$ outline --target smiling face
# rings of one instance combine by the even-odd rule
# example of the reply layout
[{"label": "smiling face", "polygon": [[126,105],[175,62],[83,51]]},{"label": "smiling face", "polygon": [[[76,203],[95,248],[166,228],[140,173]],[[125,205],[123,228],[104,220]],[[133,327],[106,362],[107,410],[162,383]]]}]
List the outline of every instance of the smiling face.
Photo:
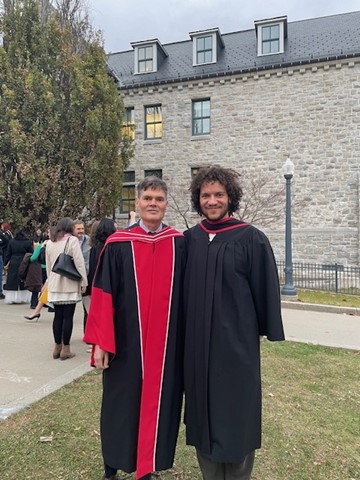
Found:
[{"label": "smiling face", "polygon": [[201,186],[200,191],[200,206],[202,213],[208,220],[215,221],[221,220],[223,218],[228,215],[229,205],[229,197],[225,188],[222,184],[217,181],[209,183],[205,183]]},{"label": "smiling face", "polygon": [[139,214],[145,226],[151,230],[156,230],[160,225],[164,217],[168,203],[165,192],[159,188],[154,189],[150,188],[141,191],[140,196],[136,200],[136,207]]},{"label": "smiling face", "polygon": [[81,224],[75,224],[74,228],[74,232],[73,232],[75,236],[76,236],[81,240],[83,237],[85,233],[85,229],[84,224],[80,223]]}]

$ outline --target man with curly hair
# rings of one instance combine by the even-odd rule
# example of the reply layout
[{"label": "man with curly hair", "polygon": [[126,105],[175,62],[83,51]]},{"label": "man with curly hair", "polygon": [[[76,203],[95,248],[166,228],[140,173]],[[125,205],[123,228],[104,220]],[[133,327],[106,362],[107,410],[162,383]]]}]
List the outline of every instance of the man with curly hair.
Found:
[{"label": "man with curly hair", "polygon": [[233,214],[238,210],[242,192],[237,172],[231,169],[214,166],[200,170],[190,186],[192,204],[198,213],[205,218],[199,224],[185,232],[188,254],[185,278],[185,304],[186,326],[185,351],[185,416],[187,444],[195,446],[200,467],[204,480],[250,480],[256,449],[261,447],[261,388],[260,365],[260,336],[266,336],[270,341],[284,340],[277,269],[271,246],[266,236],[256,228],[234,218]]}]

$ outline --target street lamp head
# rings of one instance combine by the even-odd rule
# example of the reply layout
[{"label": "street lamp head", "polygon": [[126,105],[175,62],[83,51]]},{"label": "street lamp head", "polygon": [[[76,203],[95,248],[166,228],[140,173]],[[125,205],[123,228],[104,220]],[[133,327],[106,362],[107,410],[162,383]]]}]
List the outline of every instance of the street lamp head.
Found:
[{"label": "street lamp head", "polygon": [[295,167],[294,169],[294,164],[290,159],[290,157],[289,156],[283,166],[283,173],[285,177],[291,178],[294,174]]}]

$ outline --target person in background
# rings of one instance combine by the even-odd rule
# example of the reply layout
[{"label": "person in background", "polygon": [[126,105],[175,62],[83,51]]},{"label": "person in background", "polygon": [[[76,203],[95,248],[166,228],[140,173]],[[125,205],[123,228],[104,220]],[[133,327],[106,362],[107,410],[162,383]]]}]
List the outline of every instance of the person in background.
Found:
[{"label": "person in background", "polygon": [[[89,239],[88,243],[90,247],[89,262],[89,267],[87,271],[88,277],[88,286],[86,291],[82,298],[83,308],[84,310],[83,327],[84,333],[85,331],[86,321],[89,308],[90,301],[89,284],[89,273],[90,265],[91,251],[96,242],[95,237],[96,232],[97,228],[98,227],[100,222],[99,220],[95,220],[92,225],[90,230]],[[87,349],[88,353],[92,352],[91,351],[91,348]]]},{"label": "person in background", "polygon": [[[51,240],[46,244],[46,265],[47,275],[48,301],[53,303],[55,312],[53,323],[53,332],[55,344],[52,358],[64,360],[74,357],[75,355],[70,349],[70,343],[73,327],[73,319],[77,302],[81,301],[81,294],[85,292],[87,284],[87,278],[84,258],[82,254],[78,239],[73,235],[74,227],[74,223],[70,218],[66,217],[58,221],[52,232]],[[72,280],[56,273],[52,271],[53,266],[58,257],[65,249],[68,254],[73,257],[74,263],[76,268],[81,275],[81,280]]]},{"label": "person in background", "polygon": [[136,471],[136,479],[150,479],[151,472],[172,468],[181,411],[183,391],[183,335],[181,290],[185,254],[183,234],[164,224],[163,219],[168,204],[166,184],[160,178],[148,176],[138,185],[136,204],[140,218],[139,223],[125,230],[120,230],[108,237],[100,257],[91,291],[90,309],[83,342],[93,344],[92,364],[103,371],[103,391],[101,417],[101,438],[105,472],[103,479],[117,480],[117,470],[128,472]]},{"label": "person in background", "polygon": [[1,229],[4,234],[8,236],[9,240],[13,238],[15,238],[14,237],[10,229],[10,226],[8,222],[3,222],[1,225]]},{"label": "person in background", "polygon": [[136,217],[136,212],[134,211],[130,211],[129,214],[129,218],[128,225],[129,227],[133,225],[137,222]]},{"label": "person in background", "polygon": [[[94,278],[99,257],[102,250],[105,244],[106,239],[112,234],[116,232],[116,228],[114,220],[108,218],[102,219],[104,220],[94,222],[90,234],[90,244],[91,246],[89,263],[88,284],[85,296],[83,296],[83,303],[88,313],[90,305],[91,297],[91,291],[92,285]],[[92,349],[90,346],[87,350],[88,353],[91,353]],[[86,321],[84,327],[84,333],[86,326]]]},{"label": "person in background", "polygon": [[[51,233],[49,228],[46,234],[41,234],[39,243],[37,244],[31,257],[30,258],[30,263],[39,262],[41,267],[41,271],[42,283],[41,293],[43,293],[47,278],[46,267],[46,245],[50,237]],[[34,309],[34,313],[30,316],[24,316],[25,319],[29,321],[35,321],[37,322],[40,316],[40,313],[45,304],[39,299],[39,295],[36,293],[36,299],[34,299],[34,292],[31,298],[31,308]],[[48,308],[48,312],[54,312],[54,310],[49,304]]]},{"label": "person in background", "polygon": [[74,222],[74,231],[73,233],[78,239],[81,250],[83,254],[84,259],[86,268],[86,272],[88,273],[90,252],[91,247],[89,244],[89,237],[85,232],[85,225],[83,221],[78,219],[77,218]]},{"label": "person in background", "polygon": [[5,296],[3,292],[3,280],[4,260],[4,256],[9,242],[9,238],[1,229],[0,232],[0,299],[5,299]]},{"label": "person in background", "polygon": [[91,246],[89,264],[88,280],[88,284],[86,292],[86,296],[87,295],[91,296],[91,291],[92,285],[94,278],[99,257],[102,250],[105,244],[107,238],[111,235],[116,232],[115,221],[109,218],[105,218],[98,222],[95,231],[93,240],[91,237]]},{"label": "person in background", "polygon": [[190,186],[192,206],[205,219],[185,233],[188,255],[186,267],[184,289],[186,330],[184,359],[186,440],[189,445],[195,446],[203,480],[250,480],[256,451],[261,445],[261,388],[260,365],[260,336],[265,336],[272,341],[285,340],[281,316],[280,291],[276,264],[270,243],[264,233],[252,226],[234,218],[233,214],[238,210],[242,192],[238,174],[233,170],[215,166],[201,169]]},{"label": "person in background", "polygon": [[43,234],[42,230],[40,226],[38,226],[35,230],[35,234],[33,235],[32,239],[34,243],[34,248],[35,248],[37,244],[42,242],[43,240]]},{"label": "person in background", "polygon": [[[85,234],[85,225],[82,220],[76,219],[74,222],[74,235],[78,238],[80,247],[85,261],[86,273],[88,274],[89,270],[89,266],[90,252],[91,248],[89,236]],[[86,305],[83,301],[83,311],[84,313],[83,320],[84,330],[86,325],[87,317],[87,312]]]},{"label": "person in background", "polygon": [[30,303],[31,293],[25,289],[24,282],[20,279],[18,271],[21,263],[24,257],[25,253],[33,253],[33,245],[31,240],[27,236],[24,230],[20,229],[16,234],[14,238],[10,238],[4,258],[4,266],[8,265],[8,269],[6,283],[4,286],[5,299],[4,300],[5,304],[22,303]]}]

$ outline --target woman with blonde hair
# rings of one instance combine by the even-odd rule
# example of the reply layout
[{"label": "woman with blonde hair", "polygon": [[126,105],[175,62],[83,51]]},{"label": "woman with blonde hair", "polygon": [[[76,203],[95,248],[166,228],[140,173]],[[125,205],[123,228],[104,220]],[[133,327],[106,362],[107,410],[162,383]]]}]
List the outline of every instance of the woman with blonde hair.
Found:
[{"label": "woman with blonde hair", "polygon": [[[74,353],[70,351],[70,343],[73,327],[73,319],[77,302],[81,301],[81,295],[85,292],[87,284],[87,278],[84,258],[77,237],[73,236],[74,221],[67,217],[60,220],[55,227],[52,232],[51,240],[47,243],[46,250],[46,266],[48,279],[47,283],[48,287],[48,301],[53,303],[55,312],[53,323],[53,332],[55,343],[53,354],[54,359],[60,358],[62,360],[74,357]],[[74,264],[81,276],[81,280],[73,280],[52,271],[55,262],[59,256],[66,249],[67,254],[73,257]]]}]

